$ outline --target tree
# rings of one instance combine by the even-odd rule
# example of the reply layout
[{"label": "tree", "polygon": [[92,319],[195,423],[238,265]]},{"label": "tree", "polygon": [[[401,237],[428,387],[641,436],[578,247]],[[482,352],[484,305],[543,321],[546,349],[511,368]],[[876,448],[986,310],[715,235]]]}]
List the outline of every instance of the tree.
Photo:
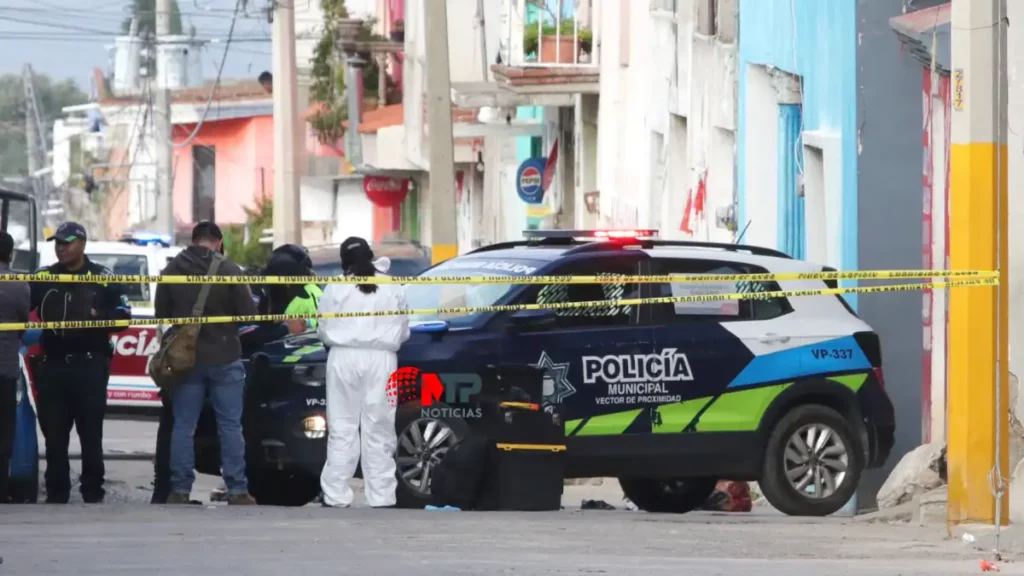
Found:
[{"label": "tree", "polygon": [[258,242],[264,229],[273,227],[273,210],[272,201],[268,198],[264,197],[257,200],[253,208],[245,208],[247,224],[241,225],[232,225],[228,227],[224,242],[226,255],[240,266],[265,266],[269,258],[272,249],[271,245]]},{"label": "tree", "polygon": [[[138,19],[138,33],[141,38],[149,34],[156,35],[156,0],[133,0],[128,17],[122,23],[121,30],[123,34],[129,34],[131,22],[133,16]],[[170,0],[170,34],[182,34],[183,28],[179,7],[176,0]]]},{"label": "tree", "polygon": [[[5,74],[0,77],[0,176],[28,176],[25,131],[25,116],[26,112],[23,77],[19,74]],[[45,137],[52,140],[52,122],[62,116],[62,108],[71,105],[87,103],[88,97],[73,80],[55,81],[43,74],[35,74],[33,86],[37,99]],[[53,142],[49,141],[46,148],[51,149]]]}]

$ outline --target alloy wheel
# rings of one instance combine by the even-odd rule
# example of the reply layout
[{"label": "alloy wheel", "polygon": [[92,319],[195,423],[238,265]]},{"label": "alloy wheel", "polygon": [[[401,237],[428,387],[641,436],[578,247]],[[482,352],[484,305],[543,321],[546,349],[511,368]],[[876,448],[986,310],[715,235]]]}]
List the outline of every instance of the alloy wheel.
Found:
[{"label": "alloy wheel", "polygon": [[828,426],[821,424],[810,424],[802,427],[789,438],[784,453],[784,469],[791,486],[799,493],[813,499],[823,499],[835,494],[845,479],[849,463],[849,455],[847,447],[838,433]]},{"label": "alloy wheel", "polygon": [[458,440],[452,428],[440,420],[423,418],[410,423],[399,436],[396,460],[400,478],[408,487],[421,494],[430,494],[430,481],[432,472]]}]

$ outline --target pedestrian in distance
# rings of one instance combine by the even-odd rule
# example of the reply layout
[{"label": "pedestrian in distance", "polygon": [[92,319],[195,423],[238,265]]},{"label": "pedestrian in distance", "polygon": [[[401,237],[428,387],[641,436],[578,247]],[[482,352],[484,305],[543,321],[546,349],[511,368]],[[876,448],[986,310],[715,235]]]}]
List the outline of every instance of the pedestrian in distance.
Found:
[{"label": "pedestrian in distance", "polygon": [[[223,478],[229,492],[228,503],[236,505],[256,504],[248,491],[242,418],[244,391],[246,375],[241,359],[241,344],[234,323],[204,324],[199,332],[195,353],[195,368],[188,378],[174,388],[170,401],[173,414],[173,426],[170,436],[170,492],[167,498],[168,504],[185,504],[191,501],[190,495],[195,478],[193,436],[206,400],[209,395],[216,418],[221,451],[221,466]],[[218,276],[240,276],[243,271],[223,255],[223,235],[218,226],[210,222],[201,222],[193,228],[191,245],[177,255],[161,273],[166,276],[202,276],[207,274],[215,258],[221,260]],[[219,284],[211,286],[203,314],[210,316],[256,315],[256,307],[249,289],[245,284]],[[156,291],[155,312],[157,319],[190,317],[202,287],[198,284],[159,284]]]},{"label": "pedestrian in distance", "polygon": [[[2,331],[0,335],[0,504],[10,502],[9,481],[9,470],[14,441],[17,401],[17,387],[21,372],[19,360],[22,331]],[[23,282],[0,282],[0,322],[27,322],[29,318],[30,301],[30,289],[28,284]],[[13,257],[14,243],[12,236],[5,231],[0,231],[0,274],[8,274]]]},{"label": "pedestrian in distance", "polygon": [[[349,484],[361,459],[367,503],[373,507],[395,507],[397,487],[395,453],[397,442],[395,427],[395,407],[390,405],[387,395],[387,381],[397,367],[397,352],[410,335],[408,315],[372,316],[320,320],[318,334],[328,350],[326,392],[328,431],[327,460],[320,477],[324,506],[347,507],[352,503],[353,493]],[[408,307],[403,288],[395,284],[329,284],[319,302],[319,314],[364,312],[407,311]],[[350,236],[341,246],[342,268],[346,276],[367,277],[378,275],[373,252],[365,239]]]},{"label": "pedestrian in distance", "polygon": [[[37,408],[46,446],[46,464],[45,483],[48,503],[68,503],[71,489],[68,447],[72,425],[80,438],[82,466],[80,491],[85,503],[100,503],[104,498],[103,427],[107,402],[107,388],[113,351],[110,334],[125,330],[127,326],[112,328],[44,329],[40,341],[43,358],[35,378],[38,394]],[[95,281],[86,283],[41,282],[31,284],[31,306],[42,322],[131,320],[131,307],[123,285],[109,282],[104,278],[114,275],[110,270],[90,260],[85,253],[87,234],[84,227],[75,222],[64,222],[48,240],[55,243],[56,263],[39,271],[38,275],[85,275],[95,277]]]}]

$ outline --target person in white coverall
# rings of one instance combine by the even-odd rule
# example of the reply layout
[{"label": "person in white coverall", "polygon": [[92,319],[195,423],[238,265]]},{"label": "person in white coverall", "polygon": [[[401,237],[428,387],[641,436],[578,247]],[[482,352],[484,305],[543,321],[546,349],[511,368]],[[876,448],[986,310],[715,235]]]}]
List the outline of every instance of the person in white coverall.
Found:
[{"label": "person in white coverall", "polygon": [[[349,483],[361,458],[367,504],[373,507],[395,507],[397,485],[395,455],[397,440],[395,425],[395,408],[389,404],[386,388],[389,377],[397,369],[397,351],[410,335],[408,315],[320,319],[318,334],[329,351],[327,364],[326,403],[328,431],[327,460],[320,477],[324,506],[348,507],[354,498]],[[330,284],[321,296],[318,309],[320,314],[409,310],[403,288],[396,284]],[[364,239],[350,236],[341,246],[342,269],[347,276],[367,277],[386,271],[386,258],[374,263],[372,250]]]}]

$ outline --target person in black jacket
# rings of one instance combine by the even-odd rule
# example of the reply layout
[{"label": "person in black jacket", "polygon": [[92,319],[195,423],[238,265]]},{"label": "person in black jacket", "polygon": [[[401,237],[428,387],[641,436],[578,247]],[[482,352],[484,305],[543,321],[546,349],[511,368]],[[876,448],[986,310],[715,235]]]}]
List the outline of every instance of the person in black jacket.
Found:
[{"label": "person in black jacket", "polygon": [[[0,331],[0,504],[9,502],[11,495],[9,491],[9,468],[15,436],[15,424],[17,416],[17,391],[21,371],[19,360],[22,333],[18,331]],[[22,282],[2,282],[0,286],[0,322],[25,322],[29,321],[30,295],[29,284]],[[6,231],[0,230],[0,275],[9,273],[14,251],[14,239]]]},{"label": "person in black jacket", "polygon": [[[255,504],[249,493],[245,462],[245,444],[241,423],[246,375],[241,359],[242,349],[235,324],[210,324],[201,327],[196,345],[195,367],[188,379],[176,386],[170,399],[174,420],[170,443],[170,492],[167,503],[189,503],[194,476],[194,455],[193,436],[207,397],[211,400],[216,417],[221,450],[222,474],[229,492],[229,504]],[[191,246],[177,255],[163,271],[162,275],[206,275],[215,260],[221,260],[218,276],[241,276],[241,268],[223,256],[223,234],[213,222],[201,222],[193,228]],[[212,285],[202,314],[212,316],[249,316],[257,313],[251,292],[246,285]],[[159,284],[155,300],[156,318],[172,318],[190,315],[200,293],[201,285],[173,285]]]},{"label": "person in black jacket", "polygon": [[[105,472],[102,443],[110,365],[113,353],[109,334],[125,330],[126,326],[115,328],[62,329],[43,331],[40,341],[43,357],[36,379],[39,396],[37,402],[41,427],[45,438],[47,467],[45,477],[48,503],[68,503],[71,489],[68,449],[72,425],[77,429],[82,450],[81,493],[86,503],[100,503],[105,497],[104,480]],[[97,283],[33,283],[31,287],[31,306],[42,321],[130,320],[131,314],[130,303],[122,285],[104,282],[103,277],[113,275],[110,270],[92,261],[85,255],[86,231],[80,224],[65,221],[48,240],[54,242],[58,263],[38,271],[39,275],[91,275],[97,277]]]},{"label": "person in black jacket", "polygon": [[[241,361],[242,349],[235,324],[219,323],[201,326],[196,347],[195,368],[187,380],[176,386],[169,400],[173,414],[168,461],[170,472],[168,503],[188,503],[194,478],[194,449],[192,438],[207,396],[211,399],[216,417],[221,449],[222,473],[228,489],[230,504],[255,504],[249,492],[245,464],[245,445],[241,424],[245,378],[245,369]],[[218,226],[210,222],[201,222],[192,231],[192,245],[177,255],[162,271],[162,275],[202,276],[207,274],[214,259],[223,259],[217,276],[239,276],[242,272],[238,266],[223,256],[223,236]],[[251,292],[245,284],[216,284],[211,287],[203,314],[209,316],[224,316],[255,315],[257,311]],[[177,318],[190,316],[202,287],[198,284],[159,284],[156,291],[155,314],[157,318]]]}]

